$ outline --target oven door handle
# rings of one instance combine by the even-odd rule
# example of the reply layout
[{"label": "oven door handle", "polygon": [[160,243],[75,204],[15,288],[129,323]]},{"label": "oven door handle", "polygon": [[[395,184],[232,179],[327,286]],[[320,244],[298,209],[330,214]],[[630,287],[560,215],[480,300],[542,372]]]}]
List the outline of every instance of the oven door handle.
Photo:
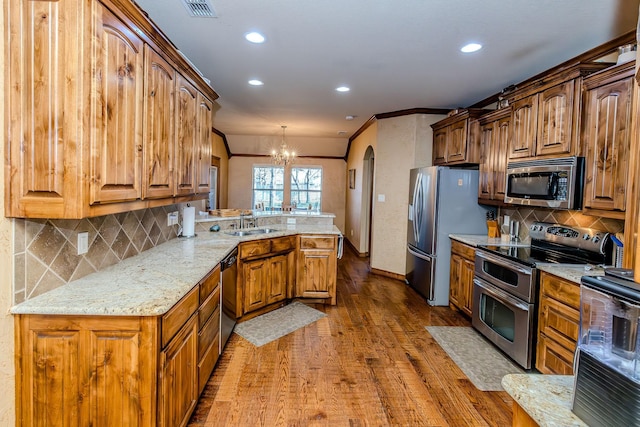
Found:
[{"label": "oven door handle", "polygon": [[522,310],[529,310],[529,305],[515,298],[507,293],[492,286],[488,283],[479,278],[475,277],[473,281],[475,285],[481,288],[488,294],[496,298],[506,302],[512,306],[518,308]]},{"label": "oven door handle", "polygon": [[532,271],[531,268],[524,268],[516,264],[517,263],[510,262],[500,257],[489,254],[485,252],[476,251],[476,258],[480,258],[485,260],[490,261],[497,265],[509,268],[523,274],[528,275],[532,275]]}]

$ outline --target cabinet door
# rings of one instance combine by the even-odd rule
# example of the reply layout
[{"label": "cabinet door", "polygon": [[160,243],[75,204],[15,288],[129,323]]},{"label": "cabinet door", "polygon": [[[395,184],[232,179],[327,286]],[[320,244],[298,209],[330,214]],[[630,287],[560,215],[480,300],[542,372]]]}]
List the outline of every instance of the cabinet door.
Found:
[{"label": "cabinet door", "polygon": [[462,268],[461,277],[461,289],[460,302],[462,311],[469,316],[472,316],[473,292],[473,280],[475,269],[475,265],[474,260],[464,259],[461,268]]},{"label": "cabinet door", "polygon": [[456,162],[463,162],[467,160],[467,150],[468,120],[462,120],[448,126],[447,147],[447,163]]},{"label": "cabinet door", "polygon": [[270,275],[269,286],[267,290],[266,300],[266,304],[275,303],[286,299],[289,280],[289,257],[288,253],[283,255],[280,255],[270,258]]},{"label": "cabinet door", "polygon": [[507,159],[511,133],[511,117],[500,118],[495,125],[494,130],[492,152],[493,178],[492,199],[504,201],[506,190],[506,173]]},{"label": "cabinet door", "polygon": [[82,157],[81,140],[88,137],[89,120],[70,112],[89,111],[89,105],[81,95],[83,79],[78,75],[82,69],[75,58],[82,55],[82,44],[78,35],[92,30],[83,28],[82,7],[66,2],[38,1],[7,1],[3,2],[5,14],[5,84],[3,95],[6,112],[6,142],[5,163],[6,173],[5,212],[7,216],[25,216],[45,218],[73,217],[78,215],[77,196],[78,182],[81,171],[76,169],[78,159]]},{"label": "cabinet door", "polygon": [[174,105],[175,72],[172,66],[165,61],[149,47],[145,45],[145,94],[144,147],[144,175],[143,198],[151,198],[170,197],[174,195],[175,178],[173,173],[175,158]]},{"label": "cabinet door", "polygon": [[544,335],[540,335],[538,338],[536,353],[536,369],[544,374],[559,375],[573,375],[573,365],[574,353]]},{"label": "cabinet door", "polygon": [[270,263],[268,258],[251,261],[242,263],[242,270],[244,282],[243,310],[243,314],[246,314],[257,309],[264,307],[267,303],[267,295],[269,280],[269,275]]},{"label": "cabinet door", "polygon": [[536,143],[536,155],[557,154],[571,154],[572,150],[573,132],[572,133],[573,119],[574,95],[575,81],[570,81],[550,88],[538,94],[538,125]]},{"label": "cabinet door", "polygon": [[212,102],[200,94],[198,94],[198,99],[197,122],[198,129],[195,152],[196,162],[196,193],[208,193],[210,188],[210,173],[212,145],[211,139],[212,127],[212,115],[213,111]]},{"label": "cabinet door", "polygon": [[177,160],[176,169],[176,195],[185,195],[194,194],[196,190],[195,186],[196,174],[196,138],[198,134],[198,130],[196,126],[196,121],[198,106],[198,91],[185,79],[178,74],[177,80],[176,129]]},{"label": "cabinet door", "polygon": [[586,165],[585,208],[625,211],[625,197],[630,141],[630,118],[632,78],[605,85],[588,91],[586,97],[587,124],[586,137]]},{"label": "cabinet door", "polygon": [[480,153],[479,176],[478,198],[488,200],[492,199],[494,178],[493,171],[493,160],[492,153],[494,141],[494,122],[483,124],[480,128]]},{"label": "cabinet door", "polygon": [[332,304],[334,304],[335,296],[336,265],[337,262],[335,251],[323,249],[309,249],[307,250],[301,250],[298,262],[298,277],[296,283],[296,296],[310,298],[332,298]]},{"label": "cabinet door", "polygon": [[516,159],[534,156],[535,152],[537,123],[538,111],[538,95],[536,94],[516,101],[512,105],[512,136],[509,151],[509,159]]},{"label": "cabinet door", "polygon": [[454,305],[456,308],[461,309],[462,305],[461,302],[462,267],[464,260],[462,257],[456,254],[451,254],[450,261],[450,285],[449,296],[450,304]]},{"label": "cabinet door", "polygon": [[100,49],[96,51],[94,81],[95,89],[94,114],[95,134],[91,139],[91,204],[141,199],[141,188],[143,84],[143,43],[135,34],[104,7],[97,5],[102,18],[98,32]]},{"label": "cabinet door", "polygon": [[446,164],[447,158],[446,156],[447,152],[447,128],[445,127],[434,131],[433,140],[433,165],[439,165]]},{"label": "cabinet door", "polygon": [[193,315],[184,326],[160,354],[160,394],[158,404],[160,426],[166,427],[175,426],[185,426],[189,420],[191,414],[197,403],[198,395],[198,373],[197,368],[198,344],[197,315]]}]

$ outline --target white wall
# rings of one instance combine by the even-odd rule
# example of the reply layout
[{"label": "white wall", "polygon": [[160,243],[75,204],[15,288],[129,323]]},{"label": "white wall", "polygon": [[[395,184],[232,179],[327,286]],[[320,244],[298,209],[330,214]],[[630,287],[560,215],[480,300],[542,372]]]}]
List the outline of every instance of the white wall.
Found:
[{"label": "white wall", "polygon": [[[323,188],[321,201],[322,211],[335,214],[334,224],[344,233],[345,227],[345,212],[346,164],[344,160],[338,159],[298,158],[293,166],[321,166],[323,171],[322,184]],[[271,165],[268,157],[255,157],[233,156],[229,161],[228,190],[228,208],[235,208],[250,209],[252,205],[252,174],[254,165]],[[284,204],[289,204],[289,183],[285,178],[285,187]]]}]

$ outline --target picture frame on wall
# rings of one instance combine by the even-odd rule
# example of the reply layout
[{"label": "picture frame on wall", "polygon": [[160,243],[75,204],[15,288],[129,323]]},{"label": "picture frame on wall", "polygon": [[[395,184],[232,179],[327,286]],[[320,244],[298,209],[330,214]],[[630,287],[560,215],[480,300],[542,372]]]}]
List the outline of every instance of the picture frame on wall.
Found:
[{"label": "picture frame on wall", "polygon": [[348,170],[348,174],[349,188],[351,189],[355,189],[355,174],[356,170],[354,169],[350,169]]}]

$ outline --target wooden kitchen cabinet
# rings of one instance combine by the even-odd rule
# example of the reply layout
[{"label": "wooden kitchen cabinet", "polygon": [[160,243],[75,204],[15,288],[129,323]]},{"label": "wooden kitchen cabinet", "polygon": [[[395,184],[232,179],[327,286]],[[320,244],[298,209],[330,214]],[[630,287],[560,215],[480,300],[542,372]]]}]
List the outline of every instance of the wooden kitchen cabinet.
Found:
[{"label": "wooden kitchen cabinet", "polygon": [[186,425],[219,356],[220,298],[220,269],[218,265],[165,314],[158,316],[36,315],[15,315],[16,359],[17,425],[40,425],[57,426],[80,425],[173,426]]},{"label": "wooden kitchen cabinet", "polygon": [[580,285],[542,271],[539,276],[540,284],[540,299],[538,323],[538,337],[536,355],[536,369],[545,374],[573,375],[573,359],[577,344],[580,315]]},{"label": "wooden kitchen cabinet", "polygon": [[484,115],[480,119],[480,153],[478,198],[480,203],[491,204],[500,204],[504,203],[506,188],[506,168],[509,143],[511,135],[511,113],[507,107]]},{"label": "wooden kitchen cabinet", "polygon": [[631,135],[631,114],[633,79],[635,68],[635,60],[592,75],[584,79],[585,95],[585,115],[584,138],[586,145],[584,203],[585,211],[596,210],[597,215],[624,219],[624,212],[626,208],[626,194]]},{"label": "wooden kitchen cabinet", "polygon": [[196,177],[195,184],[195,192],[198,194],[208,194],[210,189],[210,173],[212,146],[211,135],[213,131],[213,103],[200,93],[198,93],[197,105],[198,105],[196,118],[197,120],[197,133],[195,155]]},{"label": "wooden kitchen cabinet", "polygon": [[479,163],[480,154],[479,151],[479,126],[476,119],[488,110],[476,109],[464,109],[438,122],[431,125],[434,133],[433,165],[450,165]]},{"label": "wooden kitchen cabinet", "polygon": [[581,155],[583,150],[580,140],[580,133],[582,102],[582,83],[585,76],[607,67],[606,63],[588,62],[570,66],[527,83],[516,91],[508,95],[511,107],[511,124],[512,128],[508,160],[520,160],[538,157],[550,158]]},{"label": "wooden kitchen cabinet", "polygon": [[473,281],[475,266],[475,249],[472,247],[455,240],[451,240],[450,277],[450,286],[449,299],[451,307],[461,311],[469,316],[472,316],[473,294]]},{"label": "wooden kitchen cabinet", "polygon": [[178,75],[176,91],[177,103],[176,119],[177,161],[176,169],[177,181],[176,187],[178,195],[191,194],[195,193],[196,167],[195,159],[196,141],[198,132],[196,119],[198,110],[198,93],[194,86],[181,76]]},{"label": "wooden kitchen cabinet", "polygon": [[295,236],[288,236],[280,238],[264,239],[239,244],[239,258],[237,288],[236,317],[259,314],[290,298],[292,286],[295,280],[295,253],[296,243]]},{"label": "wooden kitchen cabinet", "polygon": [[[205,117],[217,95],[157,28],[133,2],[122,0],[109,0],[107,7],[97,0],[80,1],[62,0],[54,2],[41,0],[30,1],[8,0],[3,3],[7,25],[5,29],[5,62],[7,66],[7,92],[4,98],[5,121],[8,128],[5,198],[5,214],[9,217],[45,218],[84,218],[203,198],[209,187],[204,181],[204,165],[200,170],[199,189],[181,196],[175,195],[172,173],[175,151],[172,147],[171,121],[166,121],[172,110],[169,82],[172,69],[179,73],[197,89],[200,97],[193,112],[197,144],[210,144],[211,117]],[[202,165],[211,147],[198,147],[193,149]]]},{"label": "wooden kitchen cabinet", "polygon": [[330,300],[329,301],[331,305],[336,305],[337,257],[337,236],[331,235],[303,235],[298,237],[297,276],[294,297]]}]

